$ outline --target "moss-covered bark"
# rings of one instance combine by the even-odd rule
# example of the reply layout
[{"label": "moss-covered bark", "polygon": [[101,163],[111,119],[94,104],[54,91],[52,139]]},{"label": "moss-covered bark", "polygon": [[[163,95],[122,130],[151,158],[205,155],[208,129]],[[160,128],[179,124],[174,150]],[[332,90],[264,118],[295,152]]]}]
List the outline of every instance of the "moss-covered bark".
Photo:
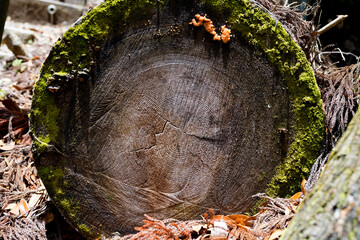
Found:
[{"label": "moss-covered bark", "polygon": [[295,239],[312,239],[316,240],[327,239],[360,239],[360,147],[360,111],[357,111],[348,128],[333,150],[328,163],[323,173],[311,192],[307,195],[303,205],[290,224],[281,240]]}]

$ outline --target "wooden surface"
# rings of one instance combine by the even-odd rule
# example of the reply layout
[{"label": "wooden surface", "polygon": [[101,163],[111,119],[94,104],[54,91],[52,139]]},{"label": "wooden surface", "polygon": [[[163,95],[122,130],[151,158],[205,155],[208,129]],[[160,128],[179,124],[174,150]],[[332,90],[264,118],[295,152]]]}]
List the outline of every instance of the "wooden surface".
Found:
[{"label": "wooden surface", "polygon": [[[231,46],[219,46],[219,42],[214,42],[202,31],[191,32],[191,27],[185,25],[184,33],[176,37],[158,40],[152,37],[158,32],[156,28],[145,28],[125,36],[119,41],[110,44],[99,57],[100,65],[94,75],[86,119],[78,119],[85,124],[86,136],[76,133],[70,135],[71,142],[76,142],[74,149],[78,156],[86,156],[95,173],[83,172],[91,179],[102,179],[106,176],[107,186],[123,203],[114,212],[129,208],[138,218],[142,218],[144,213],[153,213],[160,217],[172,217],[188,219],[197,217],[210,207],[227,213],[249,210],[255,201],[250,197],[260,191],[264,191],[274,168],[281,160],[281,144],[289,144],[285,141],[280,143],[279,127],[287,127],[291,119],[287,91],[272,67],[263,59],[256,57],[247,46],[234,41]],[[78,111],[74,108],[70,116],[76,116]],[[165,32],[169,25],[159,28]],[[135,222],[140,219],[132,218]]]},{"label": "wooden surface", "polygon": [[[79,191],[85,191],[77,197],[85,200],[96,199],[96,207],[110,209],[114,215],[111,222],[116,223],[126,221],[129,228],[141,221],[145,213],[161,218],[166,217],[189,219],[198,217],[211,207],[218,211],[229,213],[250,210],[256,201],[250,196],[264,191],[275,167],[281,160],[282,147],[288,145],[288,139],[281,141],[279,128],[287,126],[292,120],[286,88],[273,68],[263,59],[256,56],[248,46],[235,41],[229,46],[216,43],[203,31],[186,26],[183,34],[158,40],[153,37],[158,32],[157,28],[145,28],[129,33],[118,41],[112,42],[104,49],[97,60],[100,64],[95,71],[87,100],[74,97],[68,115],[72,122],[65,126],[68,133],[68,150],[74,153],[69,161],[76,167],[76,174],[69,174]],[[93,216],[100,222],[107,221],[108,216],[100,213]],[[170,25],[164,25],[160,31],[166,31]],[[93,185],[82,185],[89,180]],[[290,130],[289,137],[294,134]]]},{"label": "wooden surface", "polygon": [[[198,218],[209,208],[224,214],[249,211],[256,202],[252,195],[266,190],[279,165],[286,159],[288,149],[298,132],[296,120],[288,87],[278,69],[266,59],[266,55],[246,42],[239,32],[232,28],[232,39],[226,44],[213,40],[211,35],[203,29],[189,24],[194,15],[205,10],[195,3],[192,7],[176,6],[159,8],[145,21],[133,18],[123,31],[116,30],[104,39],[100,48],[89,39],[87,51],[92,54],[90,68],[73,70],[88,55],[84,54],[75,61],[63,60],[66,47],[76,45],[76,39],[69,43],[66,38],[55,46],[43,68],[35,93],[32,114],[32,129],[34,141],[34,156],[41,176],[55,202],[67,219],[87,236],[96,236],[85,225],[101,234],[109,234],[115,231],[126,233],[133,231],[133,227],[140,224],[145,214],[160,218],[171,218],[186,219]],[[38,113],[41,109],[50,120],[55,113],[56,128]],[[57,73],[62,66],[73,69],[66,75]],[[212,18],[218,27],[226,22],[222,19]],[[319,98],[313,103],[318,106]]]}]

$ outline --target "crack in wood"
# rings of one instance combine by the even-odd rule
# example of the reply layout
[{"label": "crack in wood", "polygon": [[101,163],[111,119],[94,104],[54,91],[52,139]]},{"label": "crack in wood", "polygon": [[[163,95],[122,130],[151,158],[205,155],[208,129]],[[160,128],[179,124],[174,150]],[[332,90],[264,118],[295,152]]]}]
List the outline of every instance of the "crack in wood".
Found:
[{"label": "crack in wood", "polygon": [[181,133],[191,137],[194,137],[199,140],[203,141],[207,141],[212,143],[221,142],[225,141],[225,139],[214,138],[202,136],[199,136],[195,134],[192,134],[188,133],[173,123],[166,119],[157,112],[157,114],[160,118],[164,119],[165,122],[161,131],[157,133],[154,133],[155,141],[155,143],[154,144],[150,146],[132,150],[129,152],[136,152],[134,153],[140,152],[144,152],[153,149],[157,144],[157,137],[158,137],[165,134],[167,126],[169,125],[170,126],[176,130],[181,132]]}]

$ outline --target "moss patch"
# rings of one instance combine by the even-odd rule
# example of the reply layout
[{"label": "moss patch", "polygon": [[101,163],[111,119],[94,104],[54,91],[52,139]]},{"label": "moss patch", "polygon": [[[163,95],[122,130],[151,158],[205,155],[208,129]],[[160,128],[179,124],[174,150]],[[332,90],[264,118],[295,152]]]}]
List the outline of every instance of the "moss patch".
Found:
[{"label": "moss patch", "polygon": [[[73,223],[82,223],[77,226],[81,233],[85,236],[92,237],[98,237],[100,233],[94,234],[92,228],[81,222],[83,221],[79,217],[81,209],[81,204],[75,200],[68,194],[66,192],[69,187],[69,183],[64,179],[66,179],[64,171],[62,167],[52,166],[39,166],[38,171],[39,175],[44,182],[46,186],[48,192],[54,202],[59,208],[62,213],[66,215],[69,220]],[[59,166],[64,165],[63,163]]]}]

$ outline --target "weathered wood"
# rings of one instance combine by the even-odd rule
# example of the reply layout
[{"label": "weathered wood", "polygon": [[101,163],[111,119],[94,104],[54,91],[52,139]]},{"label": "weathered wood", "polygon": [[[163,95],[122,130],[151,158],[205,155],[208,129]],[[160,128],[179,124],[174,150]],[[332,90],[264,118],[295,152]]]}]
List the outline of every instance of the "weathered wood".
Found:
[{"label": "weathered wood", "polygon": [[[16,20],[34,22],[32,21],[43,22],[50,22],[55,24],[59,24],[65,22],[71,23],[76,21],[82,14],[85,8],[81,5],[73,4],[51,0],[11,0],[8,12],[9,16]],[[56,7],[55,13],[51,17],[48,11],[48,7],[52,5]]]},{"label": "weathered wood", "polygon": [[281,239],[312,239],[316,240],[327,239],[360,239],[360,224],[359,220],[360,214],[359,210],[360,204],[360,163],[359,159],[360,151],[360,111],[358,110],[347,129],[333,150],[328,163],[318,182],[315,185],[310,194],[306,198],[304,204],[294,218],[286,231],[285,236]]},{"label": "weathered wood", "polygon": [[[252,194],[267,191],[278,194],[291,193],[306,174],[317,154],[323,133],[323,112],[319,92],[310,67],[304,55],[280,25],[260,10],[254,9],[247,1],[227,2],[168,1],[164,4],[154,1],[119,1],[106,2],[93,10],[58,41],[43,66],[40,78],[36,84],[31,115],[31,126],[34,140],[33,151],[38,170],[53,200],[67,219],[85,235],[109,234],[115,231],[126,233],[139,224],[145,213],[159,218],[172,217],[181,219],[198,218],[209,207],[225,213],[248,211],[255,203]],[[201,28],[188,24],[197,13],[209,15],[219,31],[221,24],[230,27],[233,35],[227,44],[213,40],[213,36]]]}]

